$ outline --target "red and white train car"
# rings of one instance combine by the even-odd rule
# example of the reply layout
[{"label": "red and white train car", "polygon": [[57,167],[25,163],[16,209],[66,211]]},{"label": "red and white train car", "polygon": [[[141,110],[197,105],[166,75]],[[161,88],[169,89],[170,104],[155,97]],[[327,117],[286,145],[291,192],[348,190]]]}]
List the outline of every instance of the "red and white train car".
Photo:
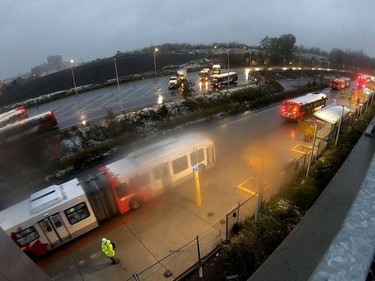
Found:
[{"label": "red and white train car", "polygon": [[22,250],[32,258],[40,256],[98,226],[96,218],[86,195],[83,189],[76,178],[61,185],[53,185],[35,193],[31,194],[29,198],[0,212],[0,225],[3,229]]},{"label": "red and white train car", "polygon": [[193,133],[160,141],[133,152],[126,157],[107,165],[100,167],[96,172],[92,172],[79,179],[72,180],[58,186],[53,185],[31,195],[29,199],[0,212],[0,225],[14,241],[21,248],[31,257],[40,256],[70,240],[97,227],[100,223],[112,217],[140,207],[144,203],[167,189],[175,186],[194,175],[193,167],[198,167],[200,172],[212,167],[215,163],[215,150],[213,141],[204,135]]},{"label": "red and white train car", "polygon": [[0,128],[7,126],[9,124],[15,123],[15,122],[23,120],[29,117],[26,109],[24,106],[20,106],[16,108],[6,112],[0,114]]}]

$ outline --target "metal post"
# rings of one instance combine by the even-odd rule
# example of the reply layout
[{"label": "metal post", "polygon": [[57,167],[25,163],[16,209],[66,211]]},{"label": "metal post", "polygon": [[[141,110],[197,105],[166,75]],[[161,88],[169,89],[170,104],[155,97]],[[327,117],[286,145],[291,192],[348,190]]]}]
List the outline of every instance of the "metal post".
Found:
[{"label": "metal post", "polygon": [[342,122],[344,110],[344,106],[342,106],[342,109],[340,121],[338,126],[338,130],[336,135],[335,146],[337,146],[338,140],[339,135]]},{"label": "metal post", "polygon": [[199,267],[199,278],[202,278],[203,276],[203,271],[201,258],[200,251],[199,239],[198,235],[196,236],[197,246],[198,261]]},{"label": "metal post", "polygon": [[251,72],[252,62],[252,54],[250,50],[250,71],[248,72]]},{"label": "metal post", "polygon": [[238,202],[237,209],[237,225],[239,223],[240,217],[240,202]]},{"label": "metal post", "polygon": [[226,222],[225,220],[226,224],[226,230],[225,235],[226,233],[226,237],[225,241],[227,241],[229,237],[229,220],[228,222],[229,218],[229,214],[227,212],[226,217]]},{"label": "metal post", "polygon": [[156,63],[156,59],[155,54],[158,50],[158,48],[155,48],[154,51],[153,56],[154,54],[154,64],[155,78],[157,78]]},{"label": "metal post", "polygon": [[111,57],[114,59],[115,67],[115,71],[117,84],[118,90],[118,96],[121,107],[122,112],[124,109],[121,97],[120,88],[119,82],[118,71],[117,66],[117,62],[115,57]]},{"label": "metal post", "polygon": [[196,188],[196,196],[197,196],[196,200],[196,204],[197,206],[201,206],[202,202],[201,197],[200,180],[199,175],[199,169],[198,165],[194,165],[193,168],[194,175]]},{"label": "metal post", "polygon": [[76,98],[79,111],[80,112],[81,112],[80,105],[78,97],[77,89],[76,84],[75,77],[73,69],[73,66],[74,60],[70,60],[71,66],[71,70],[73,82],[75,90],[75,94]]},{"label": "metal post", "polygon": [[[211,49],[212,55],[212,67],[214,64],[214,53]],[[216,49],[216,46],[214,46],[214,49]]]},{"label": "metal post", "polygon": [[314,132],[314,136],[312,145],[311,154],[308,164],[306,175],[306,178],[308,178],[311,162],[312,162],[314,153],[315,145],[317,133],[317,123],[315,123]]},{"label": "metal post", "polygon": [[255,222],[257,222],[260,216],[261,207],[262,203],[263,195],[263,183],[262,185],[263,175],[263,157],[261,157],[261,162],[260,179],[258,191],[258,197],[256,209],[255,218]]},{"label": "metal post", "polygon": [[228,73],[227,84],[229,87],[229,45],[228,48],[228,71],[227,69]]}]

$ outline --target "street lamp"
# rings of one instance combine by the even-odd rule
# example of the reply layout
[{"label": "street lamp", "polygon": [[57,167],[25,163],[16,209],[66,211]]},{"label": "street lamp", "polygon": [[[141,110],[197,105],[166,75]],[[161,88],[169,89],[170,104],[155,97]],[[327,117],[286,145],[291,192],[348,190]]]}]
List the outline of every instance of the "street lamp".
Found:
[{"label": "street lamp", "polygon": [[228,45],[228,64],[227,68],[228,68],[227,70],[228,74],[228,78],[227,81],[228,79],[227,84],[229,87],[229,52],[230,50]]},{"label": "street lamp", "polygon": [[124,109],[121,97],[120,90],[119,79],[118,75],[117,62],[115,57],[112,57],[114,61],[115,67],[115,71],[117,84],[118,90],[118,95],[119,101],[121,105],[121,110],[123,111]]},{"label": "street lamp", "polygon": [[75,94],[78,106],[79,112],[81,111],[78,97],[76,84],[75,79],[73,68],[74,60],[72,59],[70,60],[71,66],[71,70],[73,81],[74,86],[75,90]]},{"label": "street lamp", "polygon": [[335,142],[335,146],[337,146],[339,134],[341,127],[342,122],[344,113],[344,108],[346,108],[342,105],[341,104],[342,108],[340,122],[339,121],[338,130],[336,136]]},{"label": "street lamp", "polygon": [[306,178],[308,178],[310,168],[312,160],[313,160],[314,153],[316,140],[317,134],[317,129],[318,131],[317,125],[318,125],[316,121],[314,124],[314,134],[312,146],[311,153],[307,168],[306,174]]},{"label": "street lamp", "polygon": [[249,77],[251,74],[252,60],[252,54],[250,50],[249,54],[250,52],[249,58],[250,56],[250,61],[249,74],[248,73]]},{"label": "street lamp", "polygon": [[155,48],[153,53],[154,57],[154,64],[155,78],[157,78],[156,65],[156,61],[155,54],[158,50],[158,48]]},{"label": "street lamp", "polygon": [[[211,50],[212,54],[212,65],[214,65],[214,52],[212,51]],[[214,49],[218,48],[216,47],[218,46],[214,46]]]},{"label": "street lamp", "polygon": [[258,197],[255,215],[255,222],[257,222],[260,216],[261,209],[263,198],[263,182],[262,184],[263,178],[264,160],[264,155],[260,156],[261,160],[260,174],[260,179],[258,189]]}]

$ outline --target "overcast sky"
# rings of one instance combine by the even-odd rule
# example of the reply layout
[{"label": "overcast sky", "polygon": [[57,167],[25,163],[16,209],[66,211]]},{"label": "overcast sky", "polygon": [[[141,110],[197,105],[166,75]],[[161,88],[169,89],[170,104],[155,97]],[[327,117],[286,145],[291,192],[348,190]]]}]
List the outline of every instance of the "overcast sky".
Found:
[{"label": "overcast sky", "polygon": [[113,55],[119,50],[124,51],[134,50],[153,45],[172,43],[210,44],[214,42],[238,42],[256,46],[265,36],[274,37],[289,33],[294,35],[297,40],[296,45],[303,45],[307,47],[318,47],[329,52],[333,48],[363,52],[375,58],[375,0],[256,0],[209,0],[205,1],[173,0],[66,0],[62,1],[52,0],[2,0],[0,12],[0,80],[29,72],[31,68],[46,62],[49,55],[62,55],[64,62],[73,59],[79,62],[84,62]]}]

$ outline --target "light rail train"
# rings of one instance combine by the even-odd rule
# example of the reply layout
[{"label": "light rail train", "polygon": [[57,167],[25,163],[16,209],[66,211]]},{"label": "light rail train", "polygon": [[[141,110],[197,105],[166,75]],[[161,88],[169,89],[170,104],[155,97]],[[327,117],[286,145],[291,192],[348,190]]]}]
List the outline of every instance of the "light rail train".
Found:
[{"label": "light rail train", "polygon": [[73,239],[97,227],[103,222],[110,218],[138,208],[146,201],[186,180],[194,175],[193,167],[201,172],[215,165],[215,150],[213,141],[203,134],[191,133],[179,137],[175,137],[160,141],[133,152],[119,160],[101,167],[96,171],[74,179],[59,185],[52,185],[30,195],[28,199],[14,205],[0,212],[0,226],[17,245],[30,257],[35,259]]}]

